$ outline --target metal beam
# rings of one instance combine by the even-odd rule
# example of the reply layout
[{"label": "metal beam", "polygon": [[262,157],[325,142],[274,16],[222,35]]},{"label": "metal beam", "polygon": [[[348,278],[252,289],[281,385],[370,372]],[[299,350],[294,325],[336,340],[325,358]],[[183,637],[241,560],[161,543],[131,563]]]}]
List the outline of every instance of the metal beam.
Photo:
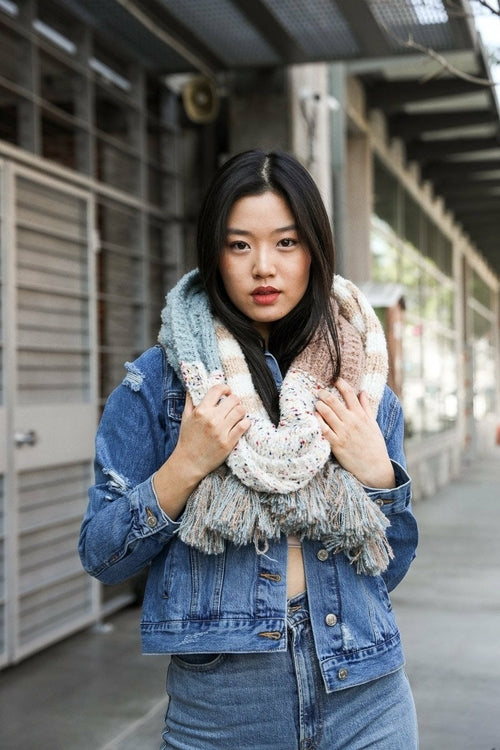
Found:
[{"label": "metal beam", "polygon": [[[500,231],[500,214],[492,212],[488,217],[482,217],[476,214],[472,215],[460,214],[460,221],[467,224],[468,226],[476,227],[481,230],[485,230],[489,228],[495,228]],[[498,239],[498,240],[500,249],[500,239]]]},{"label": "metal beam", "polygon": [[448,195],[459,195],[465,192],[474,195],[477,193],[487,193],[493,189],[500,188],[500,176],[487,179],[482,179],[472,176],[468,176],[465,182],[449,179],[434,182],[435,189]]},{"label": "metal beam", "polygon": [[392,48],[388,41],[387,37],[381,29],[377,21],[370,8],[370,4],[363,0],[337,0],[335,4],[340,10],[346,21],[350,30],[358,42],[360,49],[360,56],[365,57],[377,57],[390,56],[393,52]]},{"label": "metal beam", "polygon": [[455,39],[457,48],[463,47],[468,49],[477,45],[477,33],[474,23],[474,17],[469,4],[468,0],[453,0],[453,2],[445,1],[443,5],[448,17],[448,23]]},{"label": "metal beam", "polygon": [[416,141],[412,142],[407,145],[407,155],[409,159],[420,161],[431,160],[437,157],[455,154],[462,154],[482,151],[485,150],[500,150],[500,139],[495,137],[489,137],[487,138],[461,138],[444,140],[422,141]]},{"label": "metal beam", "polygon": [[476,125],[489,125],[497,122],[492,110],[481,109],[483,110],[451,110],[446,112],[419,114],[412,114],[404,113],[393,115],[388,118],[390,136],[408,140],[425,132],[431,132]]},{"label": "metal beam", "polygon": [[453,196],[443,195],[447,208],[455,213],[466,213],[468,210],[479,213],[500,212],[500,194],[490,196],[485,198],[484,196],[477,196],[469,191],[464,191],[464,195],[459,198]]},{"label": "metal beam", "polygon": [[156,5],[152,9],[150,1],[146,8],[141,7],[141,0],[113,0],[121,7],[137,22],[155,37],[182,57],[192,67],[207,76],[212,76],[216,70],[224,67],[222,61],[213,54],[203,43],[203,38],[195,35],[187,27],[182,24],[163,7]]},{"label": "metal beam", "polygon": [[291,36],[270,11],[260,0],[232,0],[232,5],[236,7],[272,48],[285,64],[302,63],[310,61],[309,57],[300,45],[300,29],[296,37]]},{"label": "metal beam", "polygon": [[433,181],[437,181],[443,176],[447,177],[454,176],[458,178],[468,179],[475,174],[493,172],[500,172],[500,157],[496,159],[453,162],[440,161],[423,166],[422,173],[423,179],[427,179]]},{"label": "metal beam", "polygon": [[[498,207],[496,212],[492,211],[483,211],[485,212],[478,211],[454,212],[460,221],[472,224],[476,223],[480,223],[482,227],[486,227],[489,225],[493,225],[500,229],[500,220],[498,217]],[[500,243],[499,248],[500,250]]]},{"label": "metal beam", "polygon": [[392,81],[375,81],[365,78],[364,81],[368,104],[369,108],[379,108],[387,112],[401,110],[404,104],[465,95],[463,94],[477,93],[480,88],[475,84],[459,79],[441,79],[421,83],[415,78]]}]

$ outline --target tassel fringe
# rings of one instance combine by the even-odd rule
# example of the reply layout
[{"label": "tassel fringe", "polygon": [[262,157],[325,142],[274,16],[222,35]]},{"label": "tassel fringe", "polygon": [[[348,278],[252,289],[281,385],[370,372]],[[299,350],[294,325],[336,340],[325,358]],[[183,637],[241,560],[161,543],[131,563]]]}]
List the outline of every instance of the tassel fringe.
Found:
[{"label": "tassel fringe", "polygon": [[207,554],[221,554],[224,550],[225,539],[239,546],[253,543],[260,554],[267,552],[269,540],[279,539],[281,534],[294,534],[302,538],[321,541],[327,550],[334,553],[344,553],[360,574],[378,575],[386,569],[393,554],[385,535],[389,521],[375,503],[369,499],[360,483],[348,472],[330,460],[322,471],[306,486],[293,493],[266,495],[243,485],[237,477],[224,466],[204,479],[190,497],[184,512],[178,534],[185,543]]}]

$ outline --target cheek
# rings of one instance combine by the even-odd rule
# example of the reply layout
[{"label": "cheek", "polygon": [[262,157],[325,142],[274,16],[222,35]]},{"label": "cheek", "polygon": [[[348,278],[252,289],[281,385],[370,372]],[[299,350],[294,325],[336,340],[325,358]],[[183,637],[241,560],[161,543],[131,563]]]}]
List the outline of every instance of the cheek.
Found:
[{"label": "cheek", "polygon": [[302,259],[297,270],[297,282],[305,292],[309,282],[310,274],[311,260],[309,255]]},{"label": "cheek", "polygon": [[231,280],[234,276],[234,272],[230,264],[225,256],[223,255],[220,260],[219,265],[219,272],[223,283],[226,289],[231,286]]},{"label": "cheek", "polygon": [[242,275],[241,269],[236,264],[232,263],[226,259],[222,258],[219,264],[219,272],[225,289],[230,299],[234,303],[238,296]]}]

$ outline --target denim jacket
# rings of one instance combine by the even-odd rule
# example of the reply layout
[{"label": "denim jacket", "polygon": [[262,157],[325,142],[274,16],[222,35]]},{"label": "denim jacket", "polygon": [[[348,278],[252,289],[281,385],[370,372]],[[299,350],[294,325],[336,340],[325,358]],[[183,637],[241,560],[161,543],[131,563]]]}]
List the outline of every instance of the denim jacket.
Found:
[{"label": "denim jacket", "polygon": [[[159,507],[151,478],[172,451],[177,441],[185,397],[183,386],[166,360],[163,349],[157,346],[146,351],[133,363],[127,363],[127,374],[122,384],[109,396],[96,437],[95,483],[89,491],[89,505],[82,525],[79,548],[83,566],[93,576],[108,584],[120,583],[150,565],[144,598],[141,630],[144,653],[274,652],[287,649],[287,595],[286,591],[287,539],[272,541],[266,554],[257,554],[254,545],[239,547],[227,542],[224,554],[207,555],[184,544],[177,536],[178,522],[171,520]],[[343,554],[329,554],[318,541],[304,541],[303,553],[310,613],[317,655],[327,692],[366,682],[398,669],[404,662],[400,639],[388,593],[403,578],[416,552],[417,526],[411,511],[410,480],[404,467],[402,410],[395,395],[386,387],[377,416],[396,475],[395,489],[364,488],[391,521],[387,534],[395,556],[383,576],[359,575]],[[277,382],[279,373],[275,361],[270,365]]]}]

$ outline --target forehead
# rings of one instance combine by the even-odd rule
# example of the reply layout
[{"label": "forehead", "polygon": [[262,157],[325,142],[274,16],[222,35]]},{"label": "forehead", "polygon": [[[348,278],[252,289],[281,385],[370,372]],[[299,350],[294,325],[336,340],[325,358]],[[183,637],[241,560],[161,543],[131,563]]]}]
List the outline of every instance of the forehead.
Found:
[{"label": "forehead", "polygon": [[245,196],[235,201],[229,213],[228,220],[228,229],[239,228],[242,223],[276,228],[281,227],[295,225],[295,219],[291,210],[286,200],[280,195],[274,192],[268,191],[262,194]]}]

